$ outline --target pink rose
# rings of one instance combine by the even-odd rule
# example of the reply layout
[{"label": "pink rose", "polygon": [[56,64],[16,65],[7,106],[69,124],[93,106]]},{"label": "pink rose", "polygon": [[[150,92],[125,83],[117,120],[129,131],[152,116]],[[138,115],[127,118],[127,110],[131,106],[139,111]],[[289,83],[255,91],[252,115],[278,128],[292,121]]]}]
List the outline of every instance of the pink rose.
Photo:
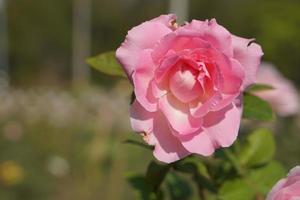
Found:
[{"label": "pink rose", "polygon": [[271,191],[268,195],[266,200],[300,200],[300,166],[297,166],[290,171],[287,177],[288,178],[282,179],[273,187]]},{"label": "pink rose", "polygon": [[145,141],[150,145],[155,145],[154,155],[158,160],[168,163],[178,160],[192,153],[209,156],[219,147],[228,147],[234,142],[237,136],[242,112],[242,100],[241,95],[244,89],[255,81],[258,67],[263,54],[260,46],[252,42],[254,40],[241,38],[233,35],[217,23],[215,19],[203,21],[194,20],[179,27],[175,22],[175,15],[163,15],[132,28],[128,33],[125,40],[116,52],[116,57],[122,65],[133,85],[136,99],[131,106],[131,126],[137,132],[143,133]]},{"label": "pink rose", "polygon": [[254,92],[254,94],[265,100],[269,102],[273,109],[278,115],[283,116],[287,116],[295,114],[299,112],[299,99],[297,91],[292,82],[288,80],[279,73],[274,66],[268,63],[263,63],[260,68],[257,77],[257,83],[267,84],[273,87],[275,89]]}]

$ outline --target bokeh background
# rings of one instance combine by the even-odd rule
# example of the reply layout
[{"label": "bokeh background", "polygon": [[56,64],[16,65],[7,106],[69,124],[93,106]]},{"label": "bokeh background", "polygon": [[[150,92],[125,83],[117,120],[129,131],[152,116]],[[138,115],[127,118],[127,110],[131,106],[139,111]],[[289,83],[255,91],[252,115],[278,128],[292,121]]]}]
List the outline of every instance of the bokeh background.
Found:
[{"label": "bokeh background", "polygon": [[[151,152],[132,145],[125,144],[124,140],[129,138],[140,139],[130,130],[128,108],[131,91],[128,81],[103,75],[85,66],[85,60],[88,56],[115,49],[119,46],[130,28],[156,16],[173,11],[179,15],[179,21],[197,19],[216,18],[218,22],[226,27],[234,34],[249,38],[255,37],[258,43],[262,45],[265,54],[263,59],[276,65],[279,70],[299,87],[300,83],[300,0],[294,0],[165,0],[15,0],[0,0],[0,199],[9,200],[45,200],[49,199],[62,200],[90,200],[99,199],[104,200],[135,199],[133,191],[123,178],[130,172],[144,172],[148,163],[152,159]],[[287,118],[278,118],[277,123],[266,124],[275,131],[277,142],[277,159],[283,162],[287,169],[300,163],[300,116],[294,116]]]}]

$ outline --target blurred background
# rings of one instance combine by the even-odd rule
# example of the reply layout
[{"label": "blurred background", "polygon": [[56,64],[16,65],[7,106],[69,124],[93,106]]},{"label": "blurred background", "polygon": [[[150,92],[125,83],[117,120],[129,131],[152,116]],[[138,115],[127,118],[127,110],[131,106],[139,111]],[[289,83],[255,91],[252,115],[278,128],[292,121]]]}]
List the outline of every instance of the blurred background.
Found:
[{"label": "blurred background", "polygon": [[[130,28],[144,21],[165,13],[176,12],[180,22],[193,19],[216,18],[219,23],[237,35],[249,38],[255,37],[258,43],[262,45],[265,54],[263,60],[271,62],[287,77],[300,87],[300,0],[294,0],[134,0],[0,0],[0,179],[0,199],[15,200],[55,199],[60,200],[99,199],[103,200],[134,199],[134,193],[123,177],[129,172],[144,172],[148,163],[152,158],[151,152],[135,146],[124,144],[124,140],[129,138],[140,139],[130,130],[128,108],[131,91],[128,81],[103,75],[89,68],[84,62],[87,57],[111,50],[115,50],[121,43]],[[299,140],[300,116],[285,118],[278,118],[278,123],[269,125],[275,130],[278,148],[276,156],[288,169],[300,163]]]}]

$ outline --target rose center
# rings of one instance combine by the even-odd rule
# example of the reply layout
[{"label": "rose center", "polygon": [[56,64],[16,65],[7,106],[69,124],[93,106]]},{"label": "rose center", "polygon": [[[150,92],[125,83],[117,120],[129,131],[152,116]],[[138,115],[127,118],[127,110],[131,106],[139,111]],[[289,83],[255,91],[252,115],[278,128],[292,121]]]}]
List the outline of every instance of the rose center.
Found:
[{"label": "rose center", "polygon": [[180,64],[182,65],[177,66],[171,74],[169,82],[169,86],[171,91],[176,98],[185,103],[189,102],[195,99],[203,94],[203,90],[198,80],[197,79],[199,75],[199,71],[188,65],[184,63]]}]

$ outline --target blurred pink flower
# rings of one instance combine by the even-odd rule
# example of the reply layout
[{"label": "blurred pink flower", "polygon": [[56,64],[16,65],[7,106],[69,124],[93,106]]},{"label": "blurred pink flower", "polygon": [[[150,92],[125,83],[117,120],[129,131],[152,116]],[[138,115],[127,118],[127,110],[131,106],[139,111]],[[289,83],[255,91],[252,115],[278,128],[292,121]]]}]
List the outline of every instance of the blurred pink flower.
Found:
[{"label": "blurred pink flower", "polygon": [[131,123],[134,130],[142,134],[147,143],[155,146],[154,155],[158,160],[169,163],[184,157],[192,153],[209,156],[219,147],[229,147],[236,139],[240,124],[242,109],[242,102],[241,95],[244,89],[255,81],[258,67],[263,54],[260,46],[249,39],[241,38],[233,35],[222,26],[217,23],[215,19],[203,21],[195,20],[182,26],[176,25],[176,15],[163,15],[132,28],[128,33],[125,40],[116,52],[116,56],[123,67],[133,85],[136,98],[131,107]]},{"label": "blurred pink flower", "polygon": [[281,179],[272,189],[268,195],[266,200],[299,200],[300,198],[300,166],[297,166],[290,171],[287,177],[288,178]]},{"label": "blurred pink flower", "polygon": [[254,92],[254,94],[265,100],[269,102],[275,112],[280,116],[287,116],[295,114],[299,112],[299,98],[298,93],[295,87],[292,82],[288,80],[278,71],[276,69],[272,64],[266,63],[262,63],[262,64],[258,72],[257,79],[257,83],[267,84],[273,87],[274,89],[259,91]]}]

